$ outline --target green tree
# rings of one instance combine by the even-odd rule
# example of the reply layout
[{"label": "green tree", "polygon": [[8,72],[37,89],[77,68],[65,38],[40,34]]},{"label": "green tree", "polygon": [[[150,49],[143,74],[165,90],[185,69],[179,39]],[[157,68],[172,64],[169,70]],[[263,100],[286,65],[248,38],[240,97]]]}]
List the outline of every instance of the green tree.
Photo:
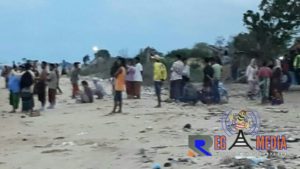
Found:
[{"label": "green tree", "polygon": [[85,66],[86,65],[88,64],[86,63],[90,61],[90,56],[89,55],[85,55],[83,58],[83,62]]},{"label": "green tree", "polygon": [[104,49],[102,49],[100,50],[95,53],[95,58],[102,58],[106,60],[110,58],[111,58],[111,56],[108,50]]},{"label": "green tree", "polygon": [[[250,33],[244,34],[239,34],[234,40],[235,47],[239,50],[244,51],[247,53],[253,53],[255,50],[256,55],[265,58],[271,58],[283,53],[293,38],[295,34],[299,33],[300,19],[300,1],[296,0],[263,0],[259,6],[259,12],[255,12],[249,9],[244,15],[244,22]],[[249,44],[248,49],[244,49],[240,43]]]}]

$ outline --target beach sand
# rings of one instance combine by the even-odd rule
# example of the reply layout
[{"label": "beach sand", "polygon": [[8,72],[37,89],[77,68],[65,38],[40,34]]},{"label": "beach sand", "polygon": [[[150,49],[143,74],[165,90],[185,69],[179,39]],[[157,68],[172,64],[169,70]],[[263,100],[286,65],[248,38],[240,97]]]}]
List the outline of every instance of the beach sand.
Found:
[{"label": "beach sand", "polygon": [[[226,85],[231,96],[228,104],[213,106],[207,106],[199,103],[195,106],[185,106],[175,103],[164,103],[162,108],[152,108],[157,104],[152,88],[145,88],[141,100],[124,100],[123,114],[107,115],[112,109],[112,96],[107,96],[102,100],[96,100],[91,104],[77,104],[70,98],[71,92],[71,86],[67,78],[62,78],[60,86],[64,93],[57,96],[57,105],[55,109],[42,112],[40,117],[30,117],[19,112],[14,114],[7,113],[12,109],[8,104],[8,91],[2,88],[4,84],[1,78],[0,87],[0,169],[133,169],[152,168],[153,163],[158,163],[164,168],[183,169],[195,169],[234,168],[229,165],[219,163],[225,158],[217,156],[188,158],[187,154],[188,150],[188,135],[205,134],[209,135],[220,134],[224,135],[220,121],[223,111],[230,109],[237,111],[247,108],[259,112],[262,123],[260,130],[263,134],[270,134],[275,135],[284,134],[294,138],[300,138],[300,115],[299,111],[300,103],[299,97],[300,91],[295,90],[284,93],[285,104],[281,106],[262,106],[256,101],[249,101],[243,96],[248,86],[239,84]],[[269,161],[276,167],[281,164],[288,168],[300,168],[300,142],[288,143],[287,159],[275,158]],[[250,138],[256,138],[247,134],[246,138],[251,145],[255,146],[255,142]],[[193,127],[190,131],[184,131],[182,127],[189,123]],[[238,148],[231,151],[226,158],[235,157]],[[103,82],[107,92],[111,91],[109,82]],[[287,109],[289,113],[275,112],[269,107],[279,110]],[[229,145],[237,138],[233,136],[227,140]],[[165,162],[171,162],[172,167],[163,167]],[[40,108],[40,103],[35,101],[36,108]],[[165,100],[168,95],[164,95]]]}]

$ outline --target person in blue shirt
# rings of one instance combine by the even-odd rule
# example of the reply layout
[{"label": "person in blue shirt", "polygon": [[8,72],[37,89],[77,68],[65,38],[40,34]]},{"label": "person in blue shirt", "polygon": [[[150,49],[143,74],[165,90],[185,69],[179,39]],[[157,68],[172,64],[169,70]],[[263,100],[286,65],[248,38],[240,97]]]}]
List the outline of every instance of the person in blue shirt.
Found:
[{"label": "person in blue shirt", "polygon": [[20,98],[20,83],[21,73],[18,72],[18,69],[14,64],[13,69],[8,78],[8,87],[10,91],[9,102],[10,100],[10,105],[12,106],[13,110],[12,109],[11,113],[15,113],[19,106]]}]

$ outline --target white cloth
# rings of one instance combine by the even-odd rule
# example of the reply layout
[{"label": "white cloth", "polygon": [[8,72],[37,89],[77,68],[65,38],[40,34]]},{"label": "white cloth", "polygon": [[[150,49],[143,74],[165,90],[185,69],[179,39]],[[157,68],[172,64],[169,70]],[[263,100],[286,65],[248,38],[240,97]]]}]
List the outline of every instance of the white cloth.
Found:
[{"label": "white cloth", "polygon": [[143,81],[142,73],[141,72],[143,71],[143,67],[141,63],[137,63],[135,66],[135,71],[136,71],[134,75],[134,81],[141,82]]},{"label": "white cloth", "polygon": [[178,60],[179,61],[174,62],[171,68],[171,73],[172,71],[171,75],[171,79],[170,79],[171,81],[176,80],[181,80],[182,78],[184,67],[184,63],[182,61]]},{"label": "white cloth", "polygon": [[182,75],[188,77],[190,77],[190,66],[189,65],[185,65],[183,71]]},{"label": "white cloth", "polygon": [[247,68],[246,72],[247,80],[250,81],[254,81],[258,80],[257,75],[258,69],[255,67],[249,65]]}]

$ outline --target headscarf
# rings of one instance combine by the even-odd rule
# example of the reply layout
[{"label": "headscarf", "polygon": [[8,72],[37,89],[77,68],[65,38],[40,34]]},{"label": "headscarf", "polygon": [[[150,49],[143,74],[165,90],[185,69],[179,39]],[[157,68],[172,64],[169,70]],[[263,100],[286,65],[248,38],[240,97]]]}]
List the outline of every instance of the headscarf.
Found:
[{"label": "headscarf", "polygon": [[275,65],[273,69],[274,70],[277,68],[282,69],[281,65],[281,61],[278,59],[275,60]]}]

